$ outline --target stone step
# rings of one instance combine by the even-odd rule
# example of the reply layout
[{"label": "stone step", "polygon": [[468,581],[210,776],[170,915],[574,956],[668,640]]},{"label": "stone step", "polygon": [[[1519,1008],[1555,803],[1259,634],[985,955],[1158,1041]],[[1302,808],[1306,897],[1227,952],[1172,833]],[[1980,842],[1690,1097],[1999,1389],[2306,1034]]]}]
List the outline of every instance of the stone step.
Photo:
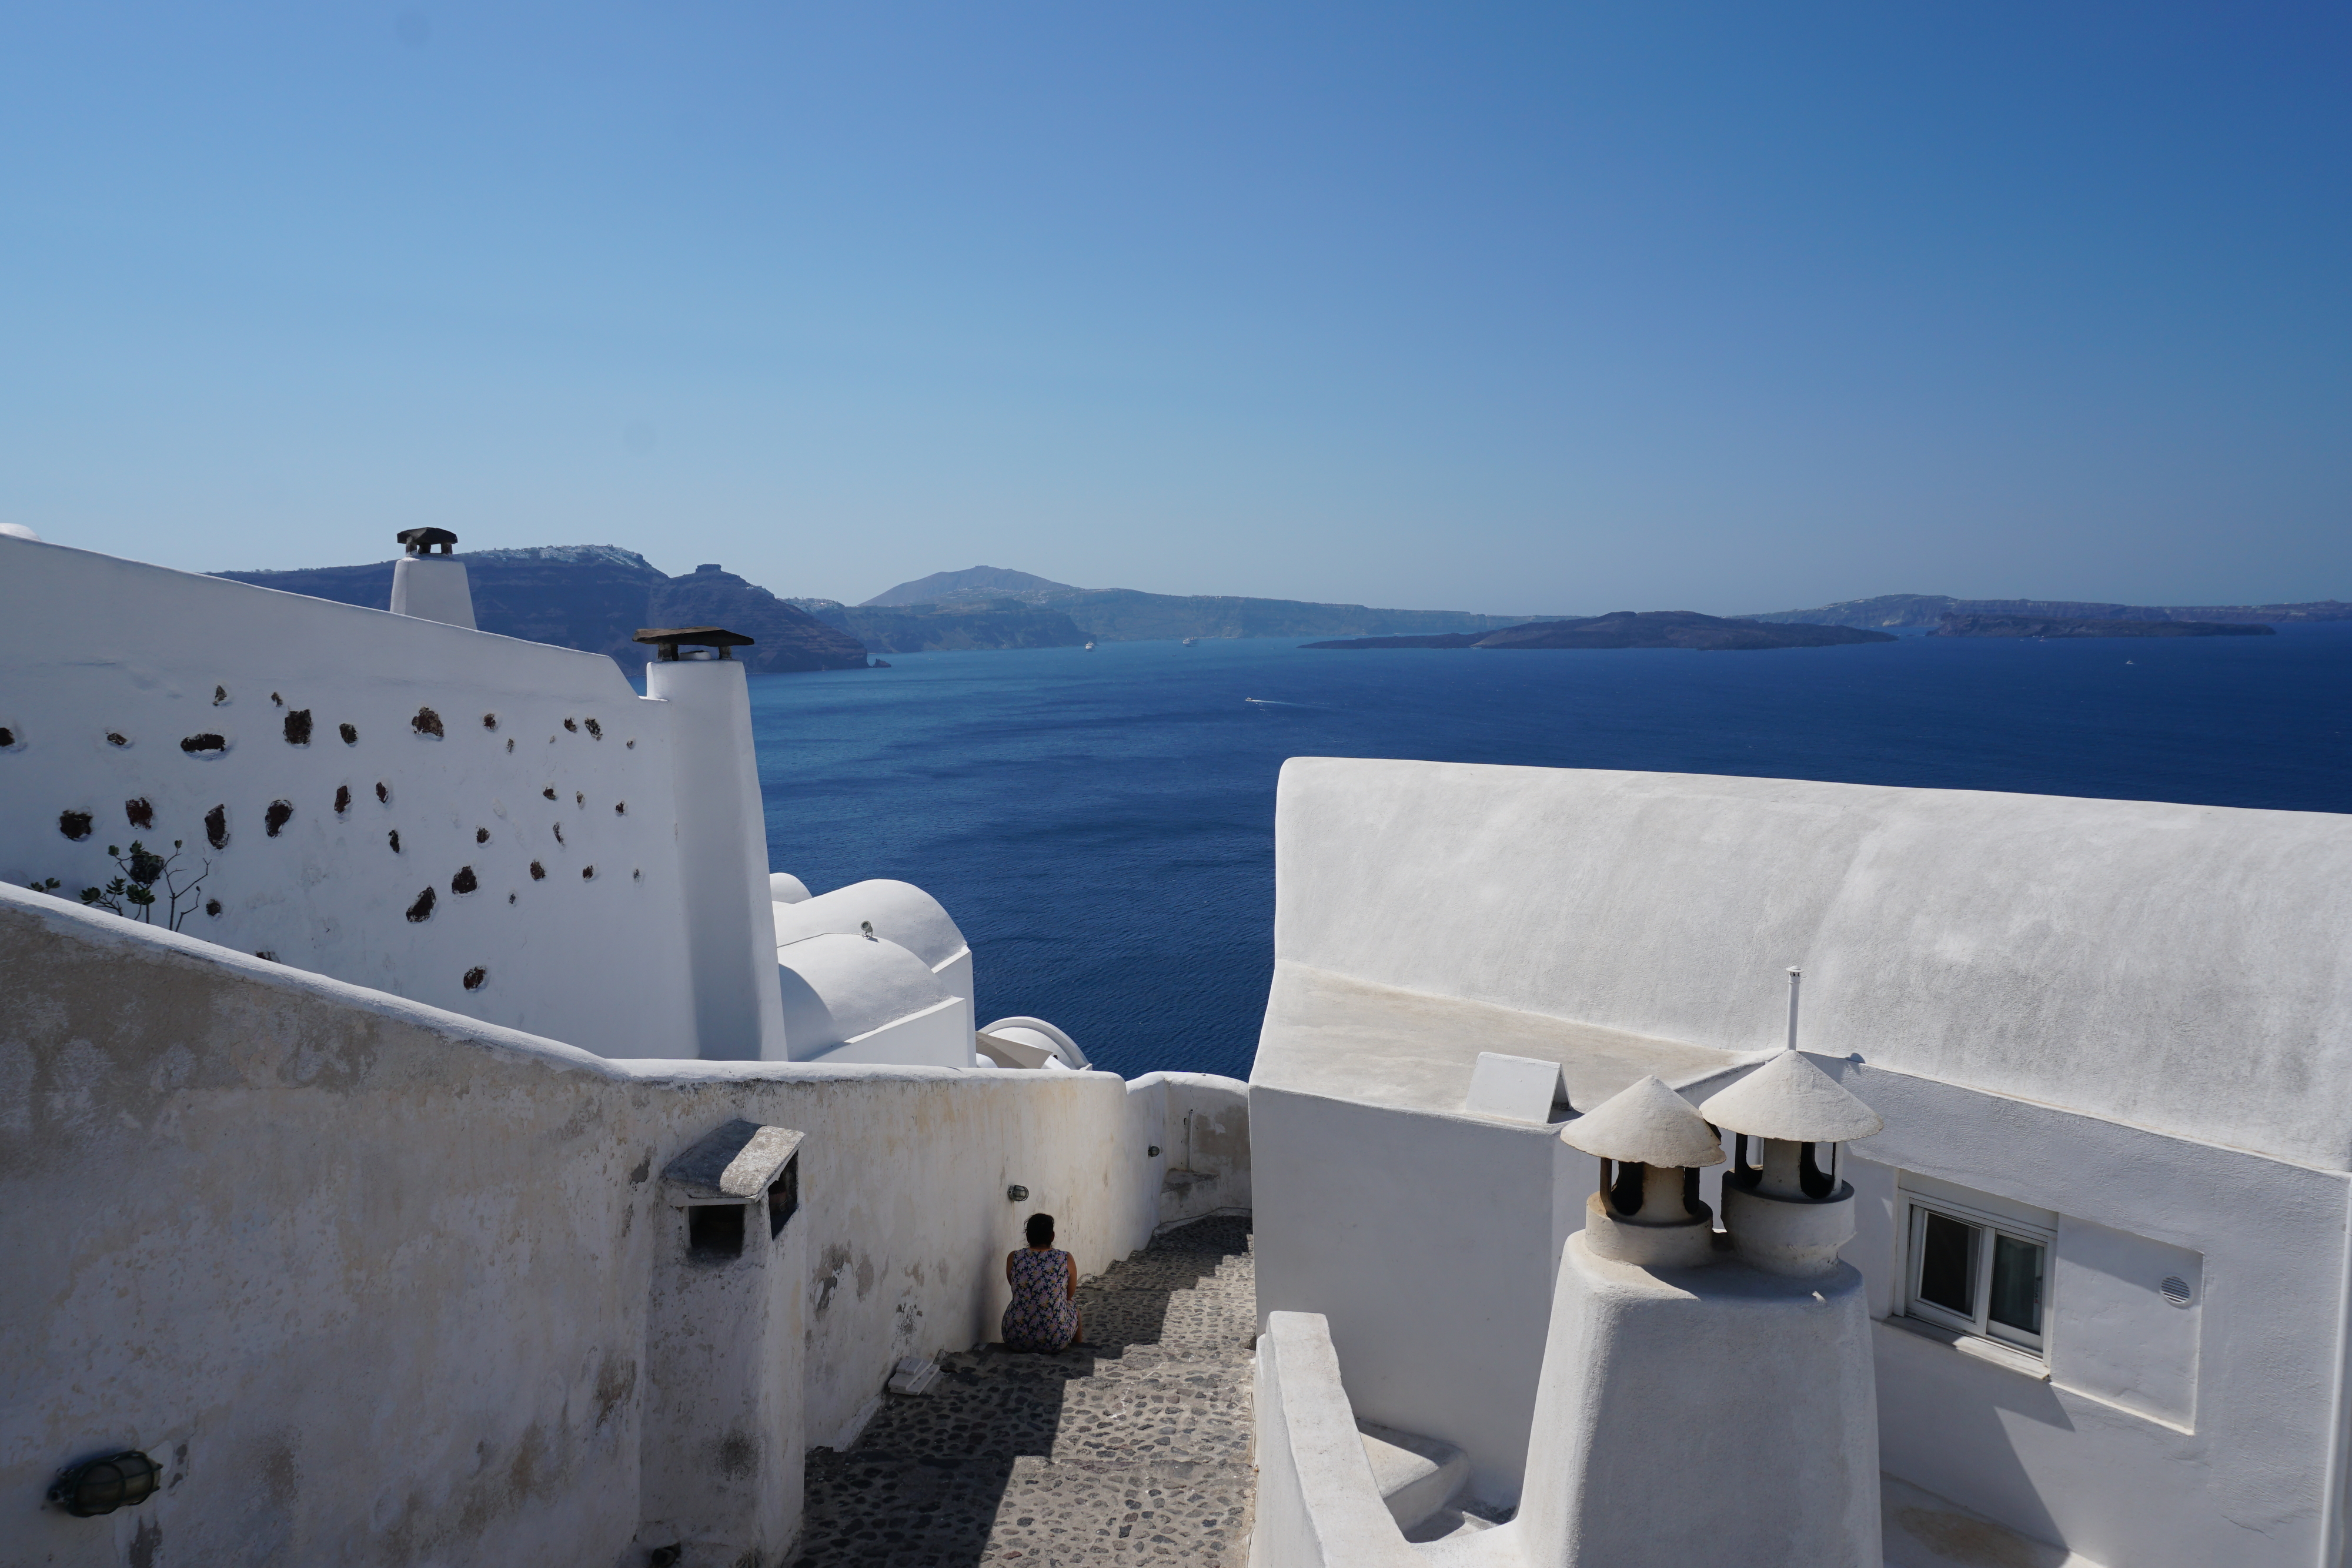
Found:
[{"label": "stone step", "polygon": [[1253,1473],[1245,1463],[1041,1461],[1024,1458],[1014,1464],[980,1563],[1014,1568],[1065,1563],[1168,1560],[1240,1565],[1245,1556]]},{"label": "stone step", "polygon": [[1360,1419],[1356,1423],[1379,1492],[1400,1528],[1408,1532],[1448,1507],[1469,1478],[1466,1458],[1458,1448],[1436,1438],[1400,1431]]}]

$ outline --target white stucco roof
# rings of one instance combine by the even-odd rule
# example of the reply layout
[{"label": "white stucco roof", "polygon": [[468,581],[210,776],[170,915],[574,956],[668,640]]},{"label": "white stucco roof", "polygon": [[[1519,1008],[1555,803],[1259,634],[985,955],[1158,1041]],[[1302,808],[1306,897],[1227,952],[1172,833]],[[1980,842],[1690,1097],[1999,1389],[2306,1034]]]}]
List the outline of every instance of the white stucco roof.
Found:
[{"label": "white stucco roof", "polygon": [[824,933],[782,946],[778,955],[787,1040],[795,1059],[804,1059],[823,1045],[838,1044],[940,1003],[950,995],[919,956],[894,942]]},{"label": "white stucco roof", "polygon": [[[1703,776],[1302,758],[1285,765],[1277,805],[1276,978],[1259,1070],[1334,1084],[1361,1069],[1356,1038],[1285,982],[1313,969],[1327,1002],[1375,987],[1556,1019],[1590,1030],[1741,1054],[1779,1045],[1785,1023],[1785,967],[1805,969],[1803,1049],[2331,1169],[2352,1166],[2352,816]],[[1377,1065],[1381,1075],[1422,1073],[1444,1048],[1424,1030]]]},{"label": "white stucco roof", "polygon": [[775,918],[779,947],[818,934],[861,936],[861,923],[870,922],[875,935],[908,949],[934,969],[969,950],[961,930],[936,899],[910,883],[872,878],[776,908]]}]

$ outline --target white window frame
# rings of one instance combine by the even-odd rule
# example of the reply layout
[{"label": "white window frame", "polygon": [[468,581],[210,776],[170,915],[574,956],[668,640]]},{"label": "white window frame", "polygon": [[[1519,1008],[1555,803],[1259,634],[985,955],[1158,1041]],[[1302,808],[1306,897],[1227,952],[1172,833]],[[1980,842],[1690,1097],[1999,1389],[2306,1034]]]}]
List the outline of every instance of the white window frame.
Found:
[{"label": "white window frame", "polygon": [[[1930,1196],[1906,1189],[1901,1191],[1904,1210],[1899,1235],[1903,1238],[1902,1311],[1905,1315],[1941,1330],[1969,1335],[2046,1362],[2052,1317],[2055,1229],[1961,1202],[1940,1194]],[[1927,1215],[1934,1214],[1979,1228],[1980,1239],[1972,1250],[1970,1294],[1974,1313],[1967,1316],[1919,1297],[1919,1282],[1925,1261],[1923,1241]],[[2039,1301],[2041,1333],[2031,1333],[1990,1320],[1989,1314],[1995,1235],[2003,1235],[2042,1249]]]}]

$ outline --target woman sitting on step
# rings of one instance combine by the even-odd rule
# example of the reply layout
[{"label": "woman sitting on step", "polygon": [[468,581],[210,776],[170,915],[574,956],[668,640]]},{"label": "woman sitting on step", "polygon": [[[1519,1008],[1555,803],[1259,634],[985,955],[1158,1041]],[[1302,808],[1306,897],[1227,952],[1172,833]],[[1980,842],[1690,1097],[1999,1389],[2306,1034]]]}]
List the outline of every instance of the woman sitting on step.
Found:
[{"label": "woman sitting on step", "polygon": [[1078,1340],[1081,1318],[1075,1300],[1078,1275],[1072,1254],[1054,1249],[1055,1221],[1049,1214],[1033,1214],[1026,1223],[1027,1248],[1008,1252],[1004,1274],[1013,1290],[1013,1301],[1001,1320],[1002,1339],[1007,1350],[1059,1352]]}]

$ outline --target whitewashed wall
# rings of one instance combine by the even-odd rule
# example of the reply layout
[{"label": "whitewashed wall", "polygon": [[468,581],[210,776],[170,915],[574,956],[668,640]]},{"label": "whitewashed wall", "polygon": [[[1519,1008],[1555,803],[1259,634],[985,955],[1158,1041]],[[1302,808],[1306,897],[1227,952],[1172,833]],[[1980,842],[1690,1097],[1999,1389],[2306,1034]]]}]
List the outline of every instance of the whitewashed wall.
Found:
[{"label": "whitewashed wall", "polygon": [[[616,1057],[694,1056],[698,1048],[677,837],[668,705],[637,697],[611,659],[2,536],[0,539],[0,877],[14,885],[58,876],[67,897],[113,874],[105,846],[184,841],[184,867],[213,862],[189,936]],[[86,838],[60,830],[67,812],[88,816]],[[184,750],[183,741],[210,735],[226,749]],[[223,841],[208,842],[207,818],[217,810]],[[152,827],[132,821],[129,803],[142,802]]]},{"label": "whitewashed wall", "polygon": [[[991,1339],[1004,1301],[1002,1262],[1029,1213],[1045,1208],[1088,1272],[1145,1243],[1157,1217],[1159,1104],[1110,1075],[707,1061],[620,1062],[5,888],[0,892],[0,1559],[113,1565],[142,1530],[148,1562],[244,1563],[619,1563],[638,1522],[645,1368],[654,1352],[698,1331],[649,1314],[653,1249],[676,1243],[658,1179],[669,1159],[730,1118],[801,1129],[807,1378],[793,1415],[811,1445],[846,1441],[898,1357]],[[165,1492],[113,1520],[77,1521],[38,1505],[58,1467],[115,1445],[144,1447],[167,1465]]]}]

